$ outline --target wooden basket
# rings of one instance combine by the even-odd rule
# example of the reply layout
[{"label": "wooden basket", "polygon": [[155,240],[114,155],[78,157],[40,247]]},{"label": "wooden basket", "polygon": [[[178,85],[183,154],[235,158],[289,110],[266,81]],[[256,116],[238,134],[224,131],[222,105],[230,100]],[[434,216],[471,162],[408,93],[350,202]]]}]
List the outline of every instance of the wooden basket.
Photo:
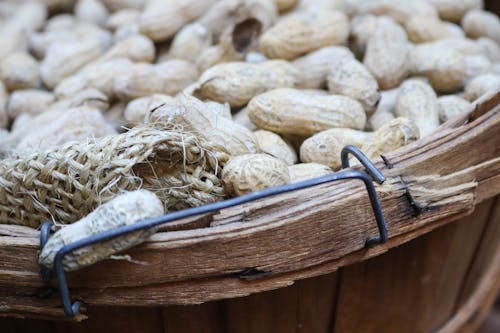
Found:
[{"label": "wooden basket", "polygon": [[[94,328],[99,331],[151,332],[155,331],[180,332],[472,332],[484,316],[500,287],[500,205],[495,198],[500,192],[500,92],[485,96],[476,103],[470,113],[450,120],[433,135],[384,156],[376,162],[388,180],[376,189],[388,224],[389,241],[369,249],[364,248],[364,241],[378,232],[363,184],[358,181],[345,181],[326,184],[257,201],[168,225],[142,245],[127,252],[134,260],[109,260],[67,275],[73,297],[87,302],[90,319],[82,325],[65,322],[0,320],[0,327],[35,327],[37,331],[56,328],[66,331]],[[65,319],[57,293],[50,294],[40,278],[37,257],[39,246],[39,232],[24,227],[0,225],[0,315],[49,319]],[[85,312],[74,319],[84,319]]]}]

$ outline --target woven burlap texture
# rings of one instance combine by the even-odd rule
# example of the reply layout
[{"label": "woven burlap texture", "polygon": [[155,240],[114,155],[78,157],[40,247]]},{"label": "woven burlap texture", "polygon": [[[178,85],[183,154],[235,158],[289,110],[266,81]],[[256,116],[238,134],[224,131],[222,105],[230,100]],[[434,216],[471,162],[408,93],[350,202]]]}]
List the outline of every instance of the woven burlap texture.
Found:
[{"label": "woven burlap texture", "polygon": [[151,190],[162,200],[167,210],[176,210],[212,202],[223,199],[224,192],[219,176],[221,167],[228,157],[221,147],[215,147],[196,135],[175,130],[164,130],[147,127],[139,127],[122,134],[81,142],[73,142],[51,149],[34,153],[26,156],[14,157],[0,161],[0,223],[26,225],[36,228],[45,221],[51,220],[57,223],[67,224],[76,221],[89,213],[101,204],[108,201],[120,193],[141,188]]}]

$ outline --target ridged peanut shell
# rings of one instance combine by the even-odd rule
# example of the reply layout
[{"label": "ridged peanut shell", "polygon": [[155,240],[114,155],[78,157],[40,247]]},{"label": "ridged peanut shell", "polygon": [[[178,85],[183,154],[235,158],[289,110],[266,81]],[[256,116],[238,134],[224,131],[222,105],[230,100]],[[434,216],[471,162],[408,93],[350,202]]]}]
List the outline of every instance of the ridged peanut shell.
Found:
[{"label": "ridged peanut shell", "polygon": [[258,130],[254,132],[257,143],[261,151],[277,158],[283,161],[288,165],[292,165],[296,163],[298,159],[294,148],[288,143],[284,140],[278,135],[272,132],[264,130]]},{"label": "ridged peanut shell", "polygon": [[316,89],[326,88],[327,78],[328,74],[332,68],[333,62],[343,58],[354,58],[354,56],[348,48],[343,46],[327,46],[307,54],[294,60],[291,64],[299,71],[297,88]]},{"label": "ridged peanut shell", "polygon": [[466,84],[465,89],[464,98],[471,102],[475,101],[477,99],[487,92],[491,90],[500,90],[500,74],[484,74],[478,76]]},{"label": "ridged peanut shell", "polygon": [[242,106],[248,103],[250,99],[259,94],[275,88],[292,87],[296,85],[298,73],[290,63],[282,60],[272,60],[259,63],[233,62],[219,64],[210,68],[203,73],[198,81],[199,87],[195,90],[195,95],[201,98],[211,99],[218,102],[227,102],[233,107]]},{"label": "ridged peanut shell", "polygon": [[419,129],[420,137],[424,137],[435,131],[439,125],[439,106],[436,94],[430,85],[421,80],[411,79],[407,80],[400,86],[395,108],[395,112],[397,116],[406,118],[413,122]]},{"label": "ridged peanut shell", "polygon": [[252,99],[248,105],[249,111],[249,119],[260,128],[282,134],[293,134],[301,136],[308,136],[325,130],[331,128],[342,127],[356,129],[364,129],[366,122],[366,115],[362,105],[358,102],[346,96],[334,95],[315,95],[295,89],[285,88],[281,89],[276,89],[257,96]]},{"label": "ridged peanut shell", "polygon": [[379,18],[375,29],[367,44],[364,56],[363,63],[371,74],[375,77],[381,89],[390,89],[400,84],[408,74],[409,68],[408,60],[409,46],[406,33],[402,27],[392,20],[388,18]]},{"label": "ridged peanut shell", "polygon": [[394,119],[377,130],[374,134],[373,139],[361,146],[361,149],[368,158],[373,159],[380,157],[381,154],[384,154],[406,145],[419,139],[420,137],[418,127],[413,122],[406,118],[399,117]]},{"label": "ridged peanut shell", "polygon": [[13,92],[10,96],[8,101],[7,108],[9,116],[13,119],[20,115],[24,113],[29,115],[34,116],[44,111],[48,106],[54,102],[55,98],[54,94],[50,92],[42,90],[30,89],[25,90],[18,90]]},{"label": "ridged peanut shell", "polygon": [[436,8],[438,12],[440,17],[445,20],[458,23],[467,12],[473,9],[478,8],[482,8],[483,4],[483,0],[426,0]]},{"label": "ridged peanut shell", "polygon": [[8,90],[13,90],[30,88],[36,86],[39,82],[40,77],[39,72],[39,64],[32,56],[24,52],[14,52],[0,61],[0,77]]},{"label": "ridged peanut shell", "polygon": [[199,55],[212,44],[212,36],[206,27],[198,23],[193,23],[184,26],[175,36],[172,42],[168,52],[166,55],[166,59],[182,59],[195,62]]},{"label": "ridged peanut shell", "polygon": [[328,166],[322,164],[316,163],[300,163],[294,165],[288,166],[288,169],[290,177],[290,183],[295,183],[301,181],[318,177],[325,176],[333,172]]},{"label": "ridged peanut shell", "polygon": [[408,35],[409,40],[415,43],[429,42],[440,39],[450,37],[464,37],[464,33],[459,26],[452,25],[452,23],[441,21],[439,18],[426,16],[411,16],[408,20],[404,22],[404,26]]},{"label": "ridged peanut shell", "polygon": [[465,99],[461,97],[454,95],[448,95],[446,96],[442,96],[438,98],[439,108],[439,116],[441,123],[443,123],[452,118],[460,114],[467,112],[471,110],[471,103]]},{"label": "ridged peanut shell", "polygon": [[[91,213],[73,224],[65,226],[50,237],[39,256],[39,263],[47,268],[52,269],[55,257],[58,251],[64,246],[85,238],[131,224],[149,218],[157,217],[164,214],[163,204],[154,193],[144,190],[138,190],[122,194],[98,207]],[[64,257],[63,266],[65,271],[73,271],[92,264],[107,258],[111,255],[132,247],[141,243],[154,234],[157,228],[155,227],[134,232],[70,252]]]},{"label": "ridged peanut shell", "polygon": [[342,128],[334,128],[316,134],[304,141],[300,148],[300,160],[303,162],[311,162],[318,163],[329,166],[333,170],[337,170],[341,168],[341,150],[347,145],[352,145],[360,147],[368,141],[372,139],[374,133]]},{"label": "ridged peanut shell", "polygon": [[379,87],[377,81],[365,67],[364,65],[354,58],[345,57],[332,61],[331,69],[328,74],[327,78],[328,84],[328,90],[333,94],[337,94],[347,96],[357,100],[362,104],[366,112],[370,114],[374,112],[376,106],[380,99]]},{"label": "ridged peanut shell", "polygon": [[462,22],[462,26],[468,37],[474,38],[485,37],[490,38],[500,44],[500,21],[497,15],[493,13],[484,10],[476,9],[470,11],[463,17]]},{"label": "ridged peanut shell", "polygon": [[378,104],[375,112],[371,116],[368,120],[368,124],[371,129],[375,131],[379,128],[395,118],[395,107],[399,90],[398,88],[393,88],[395,89],[385,90],[380,92],[381,97]]},{"label": "ridged peanut shell", "polygon": [[300,11],[291,14],[277,22],[274,26],[267,30],[260,38],[260,51],[269,58],[277,58],[291,60],[322,47],[346,43],[349,33],[349,22],[347,16],[342,12],[325,9],[313,8],[314,9]]},{"label": "ridged peanut shell", "polygon": [[228,162],[226,163],[222,172],[222,180],[226,193],[230,196],[238,196],[267,188],[286,184],[290,182],[289,172],[286,164],[281,160],[266,154],[247,154],[230,158]]}]

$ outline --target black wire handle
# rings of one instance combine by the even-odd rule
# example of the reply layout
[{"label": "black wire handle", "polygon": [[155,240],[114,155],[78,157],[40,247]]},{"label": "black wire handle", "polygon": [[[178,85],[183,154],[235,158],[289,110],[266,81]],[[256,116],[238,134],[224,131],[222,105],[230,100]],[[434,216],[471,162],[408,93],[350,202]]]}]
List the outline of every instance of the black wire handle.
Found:
[{"label": "black wire handle", "polygon": [[[81,304],[80,300],[72,303],[66,279],[63,263],[65,255],[80,248],[112,239],[116,237],[181,219],[231,207],[259,199],[284,193],[298,190],[334,181],[349,179],[358,179],[364,182],[379,230],[379,237],[372,237],[366,240],[365,247],[373,246],[379,243],[384,243],[387,239],[387,228],[381,207],[372,179],[366,172],[357,170],[346,170],[324,176],[306,180],[299,182],[265,189],[234,198],[205,205],[174,212],[158,217],[139,221],[131,225],[124,226],[98,234],[87,237],[62,247],[55,255],[53,270],[56,276],[59,291],[65,314],[69,317],[75,316],[79,311]],[[348,165],[347,154],[351,153],[359,160],[378,183],[382,183],[386,179],[383,175],[365,155],[360,150],[353,146],[346,146],[341,153],[343,166]],[[50,232],[53,222],[45,222],[41,228],[41,248],[43,248],[50,235]],[[41,273],[44,281],[48,282],[50,278],[50,271],[42,267]]]}]

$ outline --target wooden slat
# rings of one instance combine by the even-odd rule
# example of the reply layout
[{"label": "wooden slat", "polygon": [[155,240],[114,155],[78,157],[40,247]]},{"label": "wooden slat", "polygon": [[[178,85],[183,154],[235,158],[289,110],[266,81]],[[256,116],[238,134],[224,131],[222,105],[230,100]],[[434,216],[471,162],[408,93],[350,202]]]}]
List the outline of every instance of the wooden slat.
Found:
[{"label": "wooden slat", "polygon": [[242,298],[232,299],[225,301],[225,312],[226,332],[251,333],[251,332],[272,333],[309,332],[324,333],[328,332],[333,318],[331,311],[336,300],[337,274],[329,274],[323,276],[302,280],[292,286],[269,292],[257,294]]},{"label": "wooden slat", "polygon": [[223,308],[220,302],[209,302],[200,305],[180,306],[171,306],[163,309],[163,321],[164,333],[175,333],[179,332],[188,333],[220,333],[225,332],[224,327],[224,321],[225,317],[223,312]]},{"label": "wooden slat", "polygon": [[443,227],[398,248],[393,249],[386,254],[352,266],[346,267],[342,270],[340,296],[336,316],[335,333],[351,332],[420,333],[432,332],[446,322],[452,314],[462,283],[474,254],[476,247],[487,221],[489,208],[493,202],[489,201],[480,205],[478,212],[460,221]]},{"label": "wooden slat", "polygon": [[474,333],[479,327],[488,313],[495,299],[500,292],[500,200],[497,196],[495,207],[489,218],[489,222],[482,238],[473,264],[465,282],[457,304],[456,314],[439,330],[439,333]]}]

